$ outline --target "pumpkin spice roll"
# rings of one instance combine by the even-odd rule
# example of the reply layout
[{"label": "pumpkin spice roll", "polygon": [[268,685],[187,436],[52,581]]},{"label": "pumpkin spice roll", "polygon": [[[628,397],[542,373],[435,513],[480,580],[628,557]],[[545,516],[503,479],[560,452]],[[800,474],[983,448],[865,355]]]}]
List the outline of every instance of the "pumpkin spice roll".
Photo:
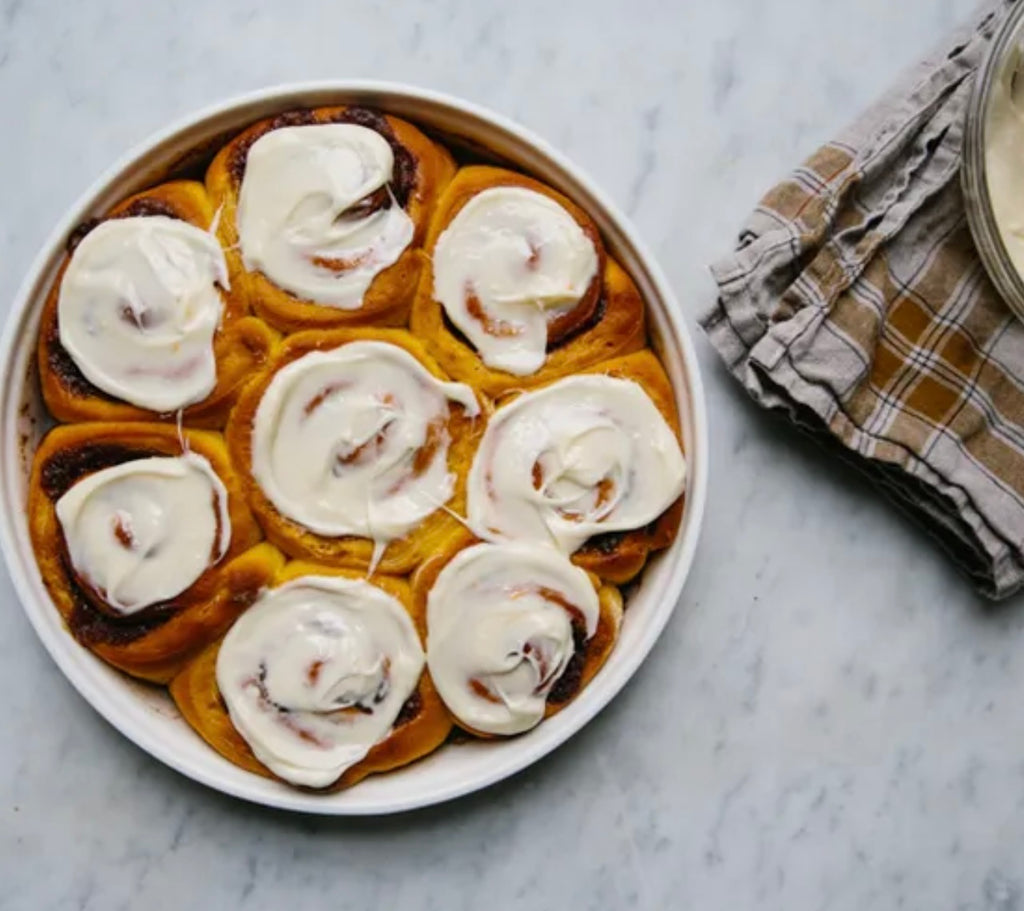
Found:
[{"label": "pumpkin spice roll", "polygon": [[429,554],[471,537],[459,518],[465,510],[465,477],[490,406],[465,385],[448,381],[417,340],[404,331],[393,329],[341,329],[296,334],[286,339],[271,364],[248,385],[233,413],[227,429],[228,445],[254,511],[270,540],[292,557],[398,574],[409,572]]},{"label": "pumpkin spice roll", "polygon": [[28,501],[30,535],[43,580],[74,638],[109,663],[140,679],[167,682],[193,654],[220,635],[252,601],[283,561],[274,549],[258,543],[262,536],[248,508],[219,433],[176,429],[167,425],[139,423],[111,424],[80,423],[55,428],[45,437],[34,458]]},{"label": "pumpkin spice roll", "polygon": [[245,770],[304,788],[333,791],[351,786],[368,775],[400,767],[434,751],[447,737],[453,724],[433,685],[424,661],[425,617],[405,580],[377,575],[370,584],[360,573],[295,561],[279,571],[274,582],[221,640],[204,649],[171,683],[170,692],[185,719],[218,753]]},{"label": "pumpkin spice roll", "polygon": [[290,111],[254,124],[222,148],[207,170],[206,183],[214,203],[223,211],[218,230],[226,250],[232,280],[245,288],[258,315],[282,331],[370,324],[399,325],[405,322],[421,271],[420,247],[435,201],[456,170],[450,153],[407,122],[366,108],[343,106]]},{"label": "pumpkin spice roll", "polygon": [[274,345],[275,333],[249,314],[245,298],[229,280],[224,253],[210,229],[216,215],[202,184],[192,181],[173,181],[132,196],[113,208],[104,218],[84,223],[69,238],[68,255],[47,298],[41,319],[37,355],[43,396],[49,410],[59,420],[141,421],[180,417],[191,426],[222,427],[240,385]]},{"label": "pumpkin spice roll", "polygon": [[480,543],[460,551],[436,556],[420,568],[412,579],[417,602],[425,607],[427,622],[427,662],[437,690],[459,725],[480,737],[509,736],[527,731],[569,704],[593,678],[613,649],[622,620],[622,597],[616,587],[604,584],[549,547],[519,542],[503,544]]},{"label": "pumpkin spice roll", "polygon": [[425,246],[427,260],[411,316],[411,328],[448,373],[493,397],[511,389],[529,388],[645,346],[644,301],[626,272],[607,256],[596,225],[584,211],[557,191],[523,174],[480,164],[461,168],[443,194],[429,228]]},{"label": "pumpkin spice roll", "polygon": [[489,540],[536,541],[561,551],[582,567],[618,584],[629,581],[642,569],[650,552],[668,547],[677,532],[681,518],[686,466],[672,387],[654,353],[646,350],[612,360],[504,401],[493,415],[475,456],[468,480],[468,521],[478,535]]}]

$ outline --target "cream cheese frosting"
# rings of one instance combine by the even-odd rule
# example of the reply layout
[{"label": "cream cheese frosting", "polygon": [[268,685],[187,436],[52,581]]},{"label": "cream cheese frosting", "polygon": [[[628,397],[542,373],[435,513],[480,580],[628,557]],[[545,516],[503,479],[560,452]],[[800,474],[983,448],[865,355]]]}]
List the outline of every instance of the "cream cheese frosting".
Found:
[{"label": "cream cheese frosting", "polygon": [[593,243],[575,219],[556,201],[538,192],[520,187],[503,186],[480,191],[461,208],[438,239],[433,252],[434,296],[452,321],[469,340],[488,366],[521,376],[536,373],[545,363],[549,320],[576,307],[598,272],[598,256]]},{"label": "cream cheese frosting", "polygon": [[[415,225],[389,192],[395,161],[391,145],[375,130],[353,124],[321,124],[279,128],[262,135],[250,147],[239,196],[236,221],[241,252],[247,269],[264,273],[272,282],[300,298],[346,310],[358,309],[374,277],[397,260],[413,238]],[[375,208],[358,205],[380,191],[389,194],[391,204]]]},{"label": "cream cheese frosting", "polygon": [[72,486],[56,503],[56,511],[74,570],[103,596],[110,608],[126,616],[182,593],[226,553],[231,535],[226,489],[206,459],[192,452],[178,457],[153,457],[129,461],[90,474]]},{"label": "cream cheese frosting", "polygon": [[388,736],[406,700],[416,689],[424,664],[423,650],[411,618],[396,597],[365,581],[338,577],[304,576],[267,591],[237,620],[221,644],[216,663],[217,683],[234,725],[263,764],[288,782],[309,787],[327,787]]},{"label": "cream cheese frosting", "polygon": [[263,491],[279,512],[322,536],[356,535],[371,538],[380,546],[405,534],[451,498],[455,481],[447,466],[449,403],[461,405],[469,416],[479,414],[479,405],[470,386],[438,380],[404,349],[385,342],[359,340],[329,351],[307,353],[281,369],[268,385],[256,410],[252,433],[252,473]]},{"label": "cream cheese frosting", "polygon": [[633,381],[599,375],[580,375],[563,379],[539,390],[524,394],[500,409],[488,424],[468,477],[468,520],[477,535],[490,540],[536,540],[570,554],[594,534],[639,528],[654,520],[684,491],[686,463],[674,433],[641,386]]},{"label": "cream cheese frosting", "polygon": [[223,253],[214,236],[182,220],[161,216],[108,219],[91,230],[75,248],[61,282],[58,300],[59,341],[88,380],[102,391],[139,407],[168,413],[205,399],[215,387],[217,373],[212,341],[221,319],[223,303],[217,287],[229,288],[228,273]]},{"label": "cream cheese frosting", "polygon": [[479,544],[458,553],[440,573],[428,596],[428,664],[435,687],[451,712],[467,727],[487,734],[512,735],[531,729],[543,719],[548,695],[566,669],[576,650],[574,620],[587,640],[595,634],[599,616],[599,598],[587,574],[552,549],[525,543]]}]

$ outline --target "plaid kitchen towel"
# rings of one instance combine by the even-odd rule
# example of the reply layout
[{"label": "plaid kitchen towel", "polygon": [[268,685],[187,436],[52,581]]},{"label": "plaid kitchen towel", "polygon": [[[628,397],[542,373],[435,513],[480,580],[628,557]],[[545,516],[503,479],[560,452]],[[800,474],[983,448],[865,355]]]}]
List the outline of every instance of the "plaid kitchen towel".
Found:
[{"label": "plaid kitchen towel", "polygon": [[987,278],[968,230],[959,177],[965,111],[976,71],[1000,22],[1013,5],[1013,0],[991,2],[937,54],[916,68],[837,140],[826,145],[766,195],[741,231],[736,251],[711,267],[720,297],[702,325],[734,375],[761,406],[781,412],[865,472],[896,502],[921,519],[987,596],[1002,598],[1024,585],[1024,324],[1013,317]]}]

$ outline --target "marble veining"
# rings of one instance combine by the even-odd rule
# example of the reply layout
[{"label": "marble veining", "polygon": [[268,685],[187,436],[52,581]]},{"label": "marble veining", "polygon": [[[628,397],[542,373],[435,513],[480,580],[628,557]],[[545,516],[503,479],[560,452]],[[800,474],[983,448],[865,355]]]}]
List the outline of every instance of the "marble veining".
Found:
[{"label": "marble veining", "polygon": [[[981,602],[924,537],[855,476],[749,405],[701,340],[698,354],[707,374],[713,466],[708,516],[695,570],[667,632],[633,682],[592,725],[535,768],[486,792],[439,808],[381,820],[319,820],[263,810],[214,794],[155,763],[108,726],[75,693],[44,654],[0,573],[0,687],[6,706],[0,749],[0,908],[105,911],[130,908],[391,909],[689,908],[1024,911],[1024,712],[1024,599],[995,608]],[[0,1],[0,100],[8,123],[0,152],[0,301],[8,301],[54,221],[94,177],[129,146],[169,120],[220,97],[283,80],[369,76],[418,83],[482,102],[541,133],[589,171],[633,217],[670,277],[690,325],[711,299],[706,264],[728,248],[743,217],[771,181],[832,134],[971,10],[972,0],[893,0],[670,3],[653,0],[490,3],[461,0],[344,4],[310,0],[287,4],[185,0],[171,6],[114,0],[75,3]]]}]

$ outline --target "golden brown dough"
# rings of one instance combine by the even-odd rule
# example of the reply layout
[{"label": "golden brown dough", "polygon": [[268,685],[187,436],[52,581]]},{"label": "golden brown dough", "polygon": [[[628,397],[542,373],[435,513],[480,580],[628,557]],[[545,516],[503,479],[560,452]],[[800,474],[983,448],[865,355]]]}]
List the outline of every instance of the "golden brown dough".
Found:
[{"label": "golden brown dough", "polygon": [[[623,598],[617,587],[603,583],[596,575],[589,573],[590,580],[598,594],[600,612],[594,636],[587,640],[580,621],[574,618],[573,625],[576,650],[566,669],[549,693],[545,710],[545,718],[550,717],[563,709],[579,695],[606,662],[617,640],[623,616]],[[417,611],[426,617],[429,593],[441,572],[462,548],[458,547],[438,553],[422,564],[412,577],[412,589]],[[459,720],[454,718],[454,724],[483,739],[501,739],[497,736],[472,729]]]},{"label": "golden brown dough", "polygon": [[[206,648],[170,683],[170,692],[184,718],[212,748],[237,766],[268,778],[277,777],[258,760],[247,743],[233,725],[216,683],[216,663],[220,645],[219,640]],[[371,749],[365,758],[345,771],[338,781],[325,790],[331,792],[350,787],[367,776],[404,766],[434,751],[445,741],[452,727],[450,716],[438,697],[428,671],[424,668],[417,690],[406,702],[389,736]],[[405,580],[386,576],[375,576],[371,583],[397,598],[409,613],[423,642],[426,636],[425,616],[421,607],[413,598],[409,585]],[[309,575],[331,575],[354,579],[363,579],[360,573],[296,560],[277,572],[274,585]]]},{"label": "golden brown dough", "polygon": [[[421,271],[422,256],[417,248],[421,245],[428,220],[439,195],[456,170],[450,153],[406,121],[353,105],[288,111],[250,126],[220,150],[207,170],[206,184],[215,206],[222,207],[218,233],[226,250],[232,282],[246,289],[256,313],[283,332],[370,324],[392,326],[405,324]],[[411,218],[415,231],[411,244],[396,262],[375,276],[358,310],[345,310],[302,299],[281,288],[263,274],[246,270],[238,247],[237,206],[248,150],[258,138],[276,128],[329,123],[352,123],[373,129],[389,141],[395,154],[395,174],[392,187],[395,198]]]},{"label": "golden brown dough", "polygon": [[[252,474],[252,432],[255,415],[263,395],[276,373],[289,363],[310,352],[332,350],[348,343],[362,340],[379,341],[397,345],[410,353],[431,373],[441,379],[448,380],[416,339],[403,330],[391,329],[352,328],[298,333],[287,338],[270,364],[254,378],[240,398],[229,423],[226,435],[233,462],[240,473],[252,509],[272,542],[291,557],[362,569],[369,567],[375,547],[371,539],[353,536],[329,537],[315,533],[280,513],[262,491]],[[471,536],[461,522],[444,509],[437,509],[404,537],[390,541],[377,566],[382,573],[406,574],[433,552],[466,542]],[[451,403],[447,431],[451,441],[448,454],[449,469],[456,479],[454,495],[447,505],[448,509],[460,516],[465,514],[465,482],[475,449],[486,424],[487,401],[481,401],[482,415],[474,418],[466,416],[462,406]]]},{"label": "golden brown dough", "polygon": [[57,500],[78,481],[99,470],[136,459],[158,456],[180,456],[183,448],[176,428],[160,424],[130,423],[83,423],[54,428],[43,440],[35,456],[30,483],[28,505],[30,535],[42,578],[61,616],[76,639],[106,661],[137,678],[166,683],[194,653],[225,632],[232,622],[254,599],[284,561],[271,546],[257,544],[262,536],[245,502],[240,483],[231,466],[222,436],[213,432],[186,430],[182,435],[190,450],[207,459],[227,490],[232,533],[228,551],[179,596],[130,616],[115,616],[100,594],[74,572],[55,507]]},{"label": "golden brown dough", "polygon": [[[548,186],[516,172],[488,166],[474,165],[461,168],[442,196],[427,233],[425,248],[427,258],[411,316],[411,328],[447,373],[494,398],[507,391],[533,388],[600,362],[644,347],[646,334],[644,302],[629,276],[615,261],[607,257],[596,225],[582,209]],[[471,344],[447,318],[442,305],[433,298],[433,275],[431,259],[437,240],[465,204],[480,191],[502,186],[522,187],[542,194],[562,205],[594,243],[599,259],[598,276],[575,308],[548,325],[548,357],[539,371],[525,377],[487,367]]]},{"label": "golden brown dough", "polygon": [[[176,414],[161,415],[115,398],[94,386],[81,372],[59,340],[58,303],[62,278],[77,245],[88,232],[103,220],[115,218],[161,216],[180,219],[203,230],[209,229],[214,216],[214,209],[203,185],[197,182],[181,180],[162,184],[128,198],[113,208],[104,218],[84,223],[68,241],[68,257],[62,266],[46,300],[41,318],[37,354],[40,379],[44,399],[49,410],[58,420],[69,422],[94,420],[131,421],[176,420]],[[217,366],[217,384],[207,399],[183,409],[183,421],[190,426],[219,428],[223,426],[238,390],[251,372],[263,364],[278,336],[261,321],[249,316],[246,297],[233,287],[220,292],[224,305],[222,320],[214,338],[214,349]]]},{"label": "golden brown dough", "polygon": [[[674,539],[680,526],[685,498],[683,494],[658,519],[644,528],[622,533],[616,532],[590,538],[572,557],[573,562],[611,582],[623,584],[633,579],[643,568],[650,554],[668,547]],[[658,358],[648,349],[641,351],[594,366],[580,372],[584,374],[599,374],[636,381],[642,387],[670,426],[682,446],[681,429],[672,386]]]}]

